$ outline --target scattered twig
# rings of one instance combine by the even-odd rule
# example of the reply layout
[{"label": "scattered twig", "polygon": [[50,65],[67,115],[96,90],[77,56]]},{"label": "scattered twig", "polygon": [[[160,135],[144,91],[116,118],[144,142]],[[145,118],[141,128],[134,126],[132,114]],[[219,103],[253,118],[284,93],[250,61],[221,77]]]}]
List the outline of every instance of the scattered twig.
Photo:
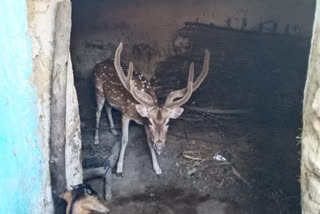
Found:
[{"label": "scattered twig", "polygon": [[243,178],[237,170],[231,165],[230,165],[234,174],[241,180],[251,188],[251,186],[249,182],[244,178]]},{"label": "scattered twig", "polygon": [[104,168],[107,170],[105,176],[105,181],[104,185],[105,191],[105,199],[108,201],[112,199],[112,170],[116,164],[117,161],[119,156],[120,150],[120,142],[116,142],[111,151],[111,155],[110,156],[106,162]]},{"label": "scattered twig", "polygon": [[184,131],[185,139],[187,139],[189,142],[189,139],[188,134],[186,128]]},{"label": "scattered twig", "polygon": [[208,122],[212,123],[213,120],[216,124],[219,124],[214,126],[217,127],[218,127],[218,125],[222,126],[223,124],[215,115],[213,118],[213,116],[203,113],[204,112],[199,112],[204,120],[208,121]]},{"label": "scattered twig", "polygon": [[195,161],[201,161],[205,158],[198,157],[195,157],[188,154],[185,153],[187,152],[183,152],[182,155],[185,159],[187,159]]},{"label": "scattered twig", "polygon": [[219,162],[215,165],[221,166],[226,165],[231,165],[231,163],[229,162]]},{"label": "scattered twig", "polygon": [[200,192],[203,192],[205,190],[209,187],[209,184],[204,187],[200,189]]},{"label": "scattered twig", "polygon": [[182,120],[189,122],[199,122],[203,120],[200,118],[192,118],[184,117],[180,117],[177,119]]},{"label": "scattered twig", "polygon": [[279,201],[284,201],[295,200],[299,199],[299,196],[297,195],[292,195],[290,196],[284,197],[279,199]]},{"label": "scattered twig", "polygon": [[210,108],[198,107],[187,105],[183,107],[185,108],[194,111],[204,112],[204,113],[221,114],[245,114],[250,113],[253,109],[249,108],[251,109],[216,109]]},{"label": "scattered twig", "polygon": [[94,168],[85,169],[83,172],[84,180],[86,180],[98,177],[104,177],[105,185],[104,183],[105,195],[105,199],[109,201],[112,197],[111,186],[112,188],[112,169],[115,165],[119,155],[120,149],[120,142],[116,142],[113,147],[111,151],[111,155],[109,157],[106,161],[104,166],[100,167]]},{"label": "scattered twig", "polygon": [[223,186],[224,182],[225,179],[223,177],[220,183],[219,183],[217,187],[220,188]]}]

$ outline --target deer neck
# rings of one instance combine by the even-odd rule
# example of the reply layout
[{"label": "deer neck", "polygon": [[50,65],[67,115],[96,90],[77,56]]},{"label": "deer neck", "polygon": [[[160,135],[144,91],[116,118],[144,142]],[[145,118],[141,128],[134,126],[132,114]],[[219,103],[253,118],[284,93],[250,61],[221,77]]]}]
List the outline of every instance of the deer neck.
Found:
[{"label": "deer neck", "polygon": [[81,202],[80,204],[78,200],[77,202],[74,203],[72,207],[72,213],[70,213],[70,207],[71,209],[70,203],[68,203],[67,210],[66,214],[91,214],[91,211],[86,209],[81,208]]},{"label": "deer neck", "polygon": [[89,214],[92,212],[90,210],[84,209],[79,206],[80,205],[75,205],[73,208],[73,210],[71,214]]}]

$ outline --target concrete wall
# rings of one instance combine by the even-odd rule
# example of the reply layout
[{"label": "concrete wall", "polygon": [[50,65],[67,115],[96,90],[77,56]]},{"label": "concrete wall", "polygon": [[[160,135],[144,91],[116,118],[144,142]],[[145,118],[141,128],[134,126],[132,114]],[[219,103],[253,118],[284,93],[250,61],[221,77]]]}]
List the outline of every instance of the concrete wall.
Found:
[{"label": "concrete wall", "polygon": [[79,0],[74,2],[73,15],[73,42],[72,40],[73,59],[77,76],[86,78],[90,75],[90,71],[95,63],[113,55],[116,46],[120,40],[126,45],[124,49],[124,62],[128,61],[128,58],[132,59],[136,67],[148,77],[152,76],[152,72],[156,68],[155,64],[172,54],[172,39],[177,31],[183,27],[185,21],[197,21],[207,23],[212,23],[222,26],[226,26],[226,19],[231,18],[231,27],[240,28],[243,17],[247,18],[248,28],[252,28],[262,21],[274,20],[279,24],[278,31],[283,32],[286,25],[290,23],[290,33],[310,37],[311,33],[315,0],[310,0],[306,1],[300,0],[271,0],[267,1],[263,0],[183,0],[177,0],[173,1],[169,0],[160,1],[152,0],[137,0],[131,1],[125,0],[119,1]]},{"label": "concrete wall", "polygon": [[33,77],[31,47],[31,41],[27,34],[27,6],[24,0],[15,1],[9,0],[3,0],[0,6],[0,45],[1,49],[0,58],[0,95],[0,152],[1,150],[0,159],[0,193],[1,197],[0,204],[0,213],[30,213],[34,214],[51,213],[53,209],[51,201],[51,197],[50,180],[48,162],[47,137],[43,132],[42,110],[43,104],[37,99],[39,94],[43,93],[39,87],[34,84]]},{"label": "concrete wall", "polygon": [[304,93],[303,118],[302,148],[301,159],[301,178],[302,206],[303,214],[315,214],[320,212],[320,158],[319,154],[320,144],[320,71],[319,61],[320,57],[320,5],[318,0],[316,8],[315,21],[313,30],[312,45],[309,60],[308,74]]}]

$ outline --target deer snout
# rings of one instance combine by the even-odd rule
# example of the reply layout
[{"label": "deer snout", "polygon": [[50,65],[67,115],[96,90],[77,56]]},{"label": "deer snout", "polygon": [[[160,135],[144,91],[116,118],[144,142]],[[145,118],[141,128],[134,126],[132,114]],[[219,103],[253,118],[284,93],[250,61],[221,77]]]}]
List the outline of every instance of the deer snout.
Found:
[{"label": "deer snout", "polygon": [[156,141],[158,142],[154,143],[154,148],[157,152],[158,154],[161,153],[161,152],[164,148],[165,147],[165,143],[161,141]]}]

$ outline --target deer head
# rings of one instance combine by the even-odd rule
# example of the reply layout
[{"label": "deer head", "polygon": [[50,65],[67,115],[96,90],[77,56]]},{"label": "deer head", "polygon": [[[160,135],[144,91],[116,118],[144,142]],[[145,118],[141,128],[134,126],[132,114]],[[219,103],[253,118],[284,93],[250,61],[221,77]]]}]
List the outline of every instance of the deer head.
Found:
[{"label": "deer head", "polygon": [[181,106],[187,102],[191,96],[193,92],[199,87],[207,75],[209,68],[210,53],[206,48],[202,72],[198,77],[196,81],[193,81],[194,77],[194,63],[191,63],[189,73],[187,87],[179,90],[173,91],[167,96],[165,103],[163,106],[158,105],[157,99],[156,101],[152,96],[145,92],[136,88],[134,83],[132,79],[133,71],[133,63],[130,61],[127,77],[124,73],[120,63],[120,55],[124,44],[120,43],[116,51],[114,65],[120,79],[123,85],[127,91],[129,91],[134,98],[139,104],[135,105],[136,110],[140,115],[140,116],[148,119],[149,123],[148,125],[151,135],[154,149],[155,149],[159,155],[164,148],[168,129],[168,123],[170,119],[176,119],[182,114],[184,110]]}]

